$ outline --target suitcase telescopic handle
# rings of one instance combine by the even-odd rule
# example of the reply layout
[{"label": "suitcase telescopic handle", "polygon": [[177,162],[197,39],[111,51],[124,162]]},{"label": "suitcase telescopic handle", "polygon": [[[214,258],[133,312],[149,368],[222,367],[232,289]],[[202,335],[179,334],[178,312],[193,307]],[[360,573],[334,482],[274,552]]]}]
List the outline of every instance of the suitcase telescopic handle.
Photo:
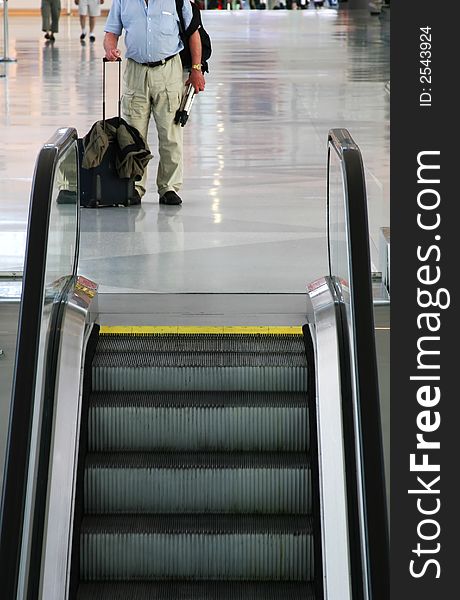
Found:
[{"label": "suitcase telescopic handle", "polygon": [[114,61],[110,61],[105,57],[103,57],[103,123],[105,127],[106,105],[106,62],[118,62],[118,117],[121,118],[121,63],[122,59],[119,57]]}]

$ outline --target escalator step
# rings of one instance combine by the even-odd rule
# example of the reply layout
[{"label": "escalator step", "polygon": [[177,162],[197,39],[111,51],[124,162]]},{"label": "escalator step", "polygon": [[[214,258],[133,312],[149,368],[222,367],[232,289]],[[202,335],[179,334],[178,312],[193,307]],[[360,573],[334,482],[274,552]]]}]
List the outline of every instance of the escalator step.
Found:
[{"label": "escalator step", "polygon": [[168,392],[95,392],[91,394],[91,404],[95,406],[116,406],[177,407],[190,406],[204,408],[209,407],[213,408],[232,407],[280,407],[285,408],[304,407],[306,403],[306,396],[304,392],[256,392],[208,391],[196,392],[192,391],[176,392]]},{"label": "escalator step", "polygon": [[268,582],[227,582],[207,581],[203,582],[160,581],[156,582],[106,582],[84,583],[80,584],[76,600],[314,600],[315,596],[312,585],[308,583],[267,581]]},{"label": "escalator step", "polygon": [[302,453],[186,453],[124,453],[112,454],[108,453],[88,455],[86,463],[85,482],[85,512],[90,513],[216,512],[241,513],[245,512],[305,514],[311,512],[311,476],[307,456]]},{"label": "escalator step", "polygon": [[122,450],[188,450],[295,451],[309,450],[308,433],[309,429],[306,393],[236,393],[232,392],[172,393],[119,392],[115,393],[100,392],[92,394],[89,419],[89,446],[91,451]]},{"label": "escalator step", "polygon": [[100,334],[98,342],[96,353],[120,352],[137,353],[193,352],[198,353],[204,352],[217,353],[234,352],[243,353],[305,353],[303,335],[297,334],[270,335],[264,334],[246,334],[242,335],[236,334],[150,334]]},{"label": "escalator step", "polygon": [[157,452],[153,453],[122,452],[118,453],[107,453],[87,454],[86,468],[155,469],[177,469],[182,470],[195,469],[220,469],[225,470],[244,469],[248,470],[256,468],[265,469],[307,469],[309,464],[307,457],[304,453],[290,452],[263,453],[243,452],[224,452],[220,453],[196,452]]},{"label": "escalator step", "polygon": [[173,352],[165,353],[133,353],[129,352],[119,353],[104,353],[96,354],[93,363],[93,368],[110,367],[126,367],[130,368],[161,367],[175,368],[196,367],[210,369],[228,367],[272,367],[285,368],[306,367],[306,358],[305,353],[245,353],[241,354],[235,353],[199,353],[194,351],[186,353],[177,353]]},{"label": "escalator step", "polygon": [[148,364],[155,361],[146,355],[128,357],[130,362],[115,364],[107,359],[112,355],[106,354],[98,357],[93,363],[92,380],[94,391],[184,391],[192,389],[196,391],[277,391],[298,392],[307,390],[307,371],[299,358],[297,365],[288,366],[283,361],[278,355],[271,365],[231,365],[225,366],[217,364],[213,366],[196,365]]},{"label": "escalator step", "polygon": [[143,533],[148,534],[154,533],[163,534],[236,534],[240,533],[253,534],[310,534],[312,530],[312,522],[311,517],[302,515],[260,515],[248,514],[244,515],[196,514],[182,514],[165,515],[161,514],[141,515],[107,515],[87,516],[83,517],[81,530],[83,534]]},{"label": "escalator step", "polygon": [[81,529],[80,560],[81,580],[142,580],[160,578],[191,578],[195,580],[242,580],[311,581],[313,574],[313,536],[311,519],[305,516],[253,515],[200,515],[179,514],[139,516],[133,515],[83,517]]}]

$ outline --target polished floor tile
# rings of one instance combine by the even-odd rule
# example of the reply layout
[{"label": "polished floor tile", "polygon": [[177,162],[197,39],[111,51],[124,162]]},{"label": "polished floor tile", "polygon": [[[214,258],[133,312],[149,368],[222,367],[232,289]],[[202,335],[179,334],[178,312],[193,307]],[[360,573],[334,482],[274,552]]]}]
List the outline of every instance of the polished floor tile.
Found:
[{"label": "polished floor tile", "polygon": [[[389,78],[389,16],[371,17],[366,11],[326,10],[318,11],[207,11],[202,17],[214,44],[206,90],[195,99],[189,122],[184,129],[185,155],[184,204],[179,208],[159,206],[154,186],[156,158],[151,163],[148,193],[141,207],[82,211],[80,272],[101,284],[102,291],[113,292],[123,289],[141,292],[304,292],[306,282],[326,274],[326,134],[331,127],[347,127],[361,148],[366,169],[373,264],[378,269],[378,228],[389,225],[389,97],[384,87]],[[10,22],[11,51],[19,62],[0,67],[8,76],[0,79],[0,271],[16,270],[22,266],[29,197],[35,159],[40,148],[59,126],[74,126],[82,136],[101,115],[103,18],[99,21],[97,44],[80,45],[78,18],[62,17],[59,37],[53,46],[43,43],[39,17],[11,17]],[[153,152],[157,156],[154,127],[148,136]],[[113,101],[107,111],[116,110]]]}]

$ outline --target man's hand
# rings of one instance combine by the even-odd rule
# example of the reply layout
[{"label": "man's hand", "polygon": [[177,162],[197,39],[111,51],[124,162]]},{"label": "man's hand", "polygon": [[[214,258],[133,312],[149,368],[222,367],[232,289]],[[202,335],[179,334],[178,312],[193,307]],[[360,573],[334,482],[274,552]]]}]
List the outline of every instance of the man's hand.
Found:
[{"label": "man's hand", "polygon": [[109,32],[106,32],[104,39],[104,44],[105,56],[108,61],[116,61],[121,55],[121,54],[117,47],[118,39],[119,36]]},{"label": "man's hand", "polygon": [[105,55],[108,61],[116,61],[121,55],[120,51],[116,48],[112,48],[107,50]]},{"label": "man's hand", "polygon": [[205,81],[204,76],[202,72],[196,69],[192,69],[189,75],[189,77],[185,83],[185,85],[191,84],[196,92],[194,93],[199,93],[200,91],[204,91],[205,87]]}]

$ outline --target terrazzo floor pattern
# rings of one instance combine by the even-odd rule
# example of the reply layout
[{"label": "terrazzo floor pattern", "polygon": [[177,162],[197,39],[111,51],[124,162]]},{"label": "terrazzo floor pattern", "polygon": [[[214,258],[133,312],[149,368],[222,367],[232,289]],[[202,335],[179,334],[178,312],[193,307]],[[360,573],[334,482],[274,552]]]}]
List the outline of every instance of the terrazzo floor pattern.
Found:
[{"label": "terrazzo floor pattern", "polygon": [[[101,292],[123,291],[177,293],[187,292],[302,293],[307,282],[326,274],[326,146],[328,129],[346,126],[361,148],[366,169],[373,264],[378,269],[378,228],[389,225],[389,98],[384,89],[389,77],[389,16],[371,17],[366,11],[326,10],[318,11],[205,11],[203,19],[214,45],[205,92],[197,97],[183,135],[185,150],[183,204],[180,208],[159,206],[155,189],[156,158],[151,162],[148,192],[141,207],[82,210],[79,272],[100,284]],[[39,17],[10,17],[10,48],[18,63],[0,66],[8,75],[0,80],[0,271],[21,270],[23,261],[29,196],[35,160],[40,148],[58,127],[74,126],[82,136],[101,115],[103,17],[98,22],[96,44],[80,45],[78,17],[62,17],[60,34],[54,46],[43,43]],[[155,129],[152,125],[148,142],[157,157]]]}]

